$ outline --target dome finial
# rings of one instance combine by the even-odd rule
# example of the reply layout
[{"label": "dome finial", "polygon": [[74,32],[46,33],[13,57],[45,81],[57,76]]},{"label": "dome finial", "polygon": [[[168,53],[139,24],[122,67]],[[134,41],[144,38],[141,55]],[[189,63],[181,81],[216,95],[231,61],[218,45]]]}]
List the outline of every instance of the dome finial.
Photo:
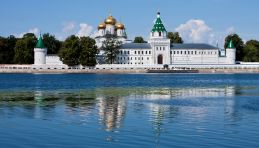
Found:
[{"label": "dome finial", "polygon": [[158,8],[157,13],[157,17],[160,17],[160,12]]}]

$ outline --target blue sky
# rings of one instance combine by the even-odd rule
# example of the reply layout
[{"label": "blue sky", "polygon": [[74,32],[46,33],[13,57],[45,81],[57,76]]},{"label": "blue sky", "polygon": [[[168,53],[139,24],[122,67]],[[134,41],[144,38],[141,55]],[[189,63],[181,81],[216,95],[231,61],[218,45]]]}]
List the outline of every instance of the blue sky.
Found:
[{"label": "blue sky", "polygon": [[207,42],[215,45],[217,41],[221,45],[225,36],[230,33],[238,33],[244,40],[255,39],[259,40],[259,18],[258,16],[259,12],[258,8],[259,4],[259,0],[171,0],[91,0],[41,0],[1,0],[0,16],[1,20],[0,27],[0,36],[7,36],[12,34],[19,36],[27,32],[33,32],[37,34],[41,31],[43,33],[48,32],[55,35],[58,39],[64,39],[69,35],[73,34],[84,35],[89,35],[93,36],[97,25],[107,17],[110,12],[118,21],[120,21],[125,24],[129,38],[132,39],[136,36],[142,36],[147,39],[158,9],[161,13],[161,17],[165,26],[168,31],[179,31],[185,42]]}]

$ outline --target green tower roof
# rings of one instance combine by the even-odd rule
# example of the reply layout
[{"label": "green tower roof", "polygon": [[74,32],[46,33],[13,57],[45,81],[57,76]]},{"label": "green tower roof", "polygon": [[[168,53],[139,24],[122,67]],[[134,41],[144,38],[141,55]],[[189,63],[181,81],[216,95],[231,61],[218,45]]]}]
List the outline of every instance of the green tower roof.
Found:
[{"label": "green tower roof", "polygon": [[232,39],[231,39],[227,47],[227,48],[231,49],[235,48],[233,43]]},{"label": "green tower roof", "polygon": [[45,47],[41,34],[36,45],[36,48],[45,48]]},{"label": "green tower roof", "polygon": [[151,31],[152,32],[166,32],[166,30],[164,26],[160,17],[160,12],[157,13],[157,18],[155,23]]}]

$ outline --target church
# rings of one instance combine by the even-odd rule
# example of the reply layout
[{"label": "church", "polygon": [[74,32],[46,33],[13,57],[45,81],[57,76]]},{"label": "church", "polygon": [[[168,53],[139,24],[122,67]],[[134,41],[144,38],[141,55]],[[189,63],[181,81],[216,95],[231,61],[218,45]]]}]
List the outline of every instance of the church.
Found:
[{"label": "church", "polygon": [[[115,65],[122,65],[126,67],[135,65],[138,66],[140,65],[149,67],[153,65],[169,65],[180,64],[184,65],[195,64],[235,64],[236,60],[236,50],[231,40],[227,48],[228,49],[220,49],[211,45],[202,43],[190,43],[178,44],[170,43],[170,39],[167,38],[167,31],[163,24],[160,14],[160,12],[158,12],[156,17],[156,21],[151,29],[149,39],[147,43],[133,43],[129,40],[127,40],[127,36],[125,26],[121,23],[117,21],[114,17],[110,15],[102,22],[98,26],[98,34],[95,38],[97,47],[101,48],[103,40],[104,42],[109,34],[110,35],[114,36],[117,40],[122,42],[119,53],[114,64]],[[34,65],[46,65],[50,66],[59,65],[63,65],[60,59],[57,55],[47,55],[47,50],[44,46],[42,38],[40,37],[36,46],[34,50]],[[98,65],[105,65],[104,58],[105,58],[104,51],[100,51],[97,57],[97,61]]]}]

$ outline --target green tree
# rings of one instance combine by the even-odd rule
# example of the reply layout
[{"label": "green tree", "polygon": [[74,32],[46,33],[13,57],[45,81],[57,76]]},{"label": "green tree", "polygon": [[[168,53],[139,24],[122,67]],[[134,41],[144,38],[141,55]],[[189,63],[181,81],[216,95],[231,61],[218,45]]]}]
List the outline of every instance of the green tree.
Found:
[{"label": "green tree", "polygon": [[242,61],[244,57],[244,50],[243,52],[244,47],[244,43],[240,37],[236,34],[231,34],[233,35],[228,35],[225,39],[225,46],[224,44],[225,49],[226,49],[231,39],[233,43],[235,48],[236,48],[236,60],[238,61]]},{"label": "green tree", "polygon": [[96,64],[96,56],[98,53],[98,51],[95,40],[89,37],[81,37],[80,40],[80,46],[81,50],[79,60],[80,60],[80,64],[84,66],[95,66]]},{"label": "green tree", "polygon": [[15,45],[14,52],[14,63],[17,64],[33,64],[34,60],[34,48],[37,42],[37,40],[36,36],[32,33],[28,33],[24,35],[23,38],[18,40]]},{"label": "green tree", "polygon": [[80,51],[81,51],[80,47],[80,43],[79,38],[74,35],[73,35],[69,37],[63,42],[63,43],[59,53],[60,58],[63,63],[69,65],[67,66],[72,66],[79,65],[80,63],[79,59],[80,55]]},{"label": "green tree", "polygon": [[169,32],[168,31],[167,36],[170,40],[171,45],[173,43],[178,43],[182,44],[183,42],[183,41],[178,32],[173,33],[175,32]]},{"label": "green tree", "polygon": [[244,47],[244,54],[243,61],[248,62],[259,62],[259,42],[255,40],[250,40],[248,41],[247,41]]},{"label": "green tree", "polygon": [[134,43],[148,43],[142,38],[144,37],[138,36],[136,38],[135,36]]},{"label": "green tree", "polygon": [[6,38],[2,37],[0,37],[0,63],[2,64],[6,64],[6,59],[5,61],[8,52],[7,51],[6,42]]},{"label": "green tree", "polygon": [[47,53],[50,54],[57,54],[61,46],[61,42],[56,39],[54,35],[50,35],[49,33],[45,33],[44,35],[43,33],[43,37],[44,45],[45,45],[47,49]]},{"label": "green tree", "polygon": [[121,42],[112,37],[108,37],[103,43],[102,48],[105,52],[104,55],[105,53],[105,59],[106,63],[111,64],[113,64],[116,59],[116,58],[119,53],[119,49],[121,45]]},{"label": "green tree", "polygon": [[1,37],[0,38],[0,63],[3,64],[12,64],[13,62],[14,54],[14,50],[17,39],[13,36],[12,35],[7,38]]}]

